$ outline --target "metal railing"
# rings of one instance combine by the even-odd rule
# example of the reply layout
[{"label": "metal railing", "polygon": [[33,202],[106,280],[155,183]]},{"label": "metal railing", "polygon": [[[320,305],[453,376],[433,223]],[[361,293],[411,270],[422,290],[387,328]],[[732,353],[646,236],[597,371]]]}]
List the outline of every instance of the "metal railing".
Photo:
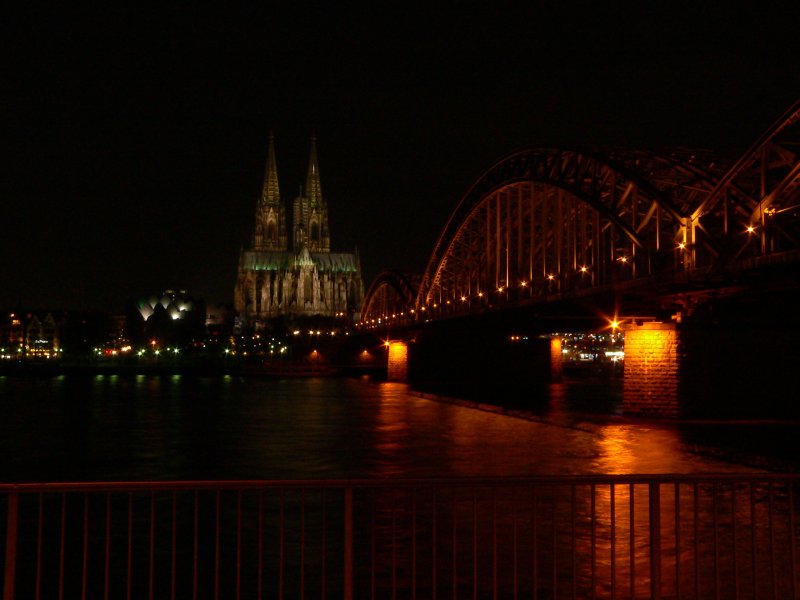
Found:
[{"label": "metal railing", "polygon": [[4,600],[51,598],[739,598],[797,598],[797,556],[796,489],[800,475],[635,476],[409,480],[255,481],[19,484],[0,485],[0,540]]}]

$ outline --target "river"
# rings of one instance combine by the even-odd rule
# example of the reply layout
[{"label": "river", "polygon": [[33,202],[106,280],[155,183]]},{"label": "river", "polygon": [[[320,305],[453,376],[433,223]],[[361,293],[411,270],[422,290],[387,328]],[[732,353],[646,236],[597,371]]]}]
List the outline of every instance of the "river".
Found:
[{"label": "river", "polygon": [[0,479],[4,482],[41,481],[110,481],[216,479],[279,479],[553,475],[570,474],[639,474],[771,471],[794,471],[800,462],[796,440],[800,426],[793,423],[675,423],[626,419],[618,414],[619,381],[554,383],[531,395],[531,410],[516,417],[426,398],[409,391],[405,385],[343,378],[273,379],[224,376],[202,377],[183,375],[62,375],[45,378],[0,376]]}]

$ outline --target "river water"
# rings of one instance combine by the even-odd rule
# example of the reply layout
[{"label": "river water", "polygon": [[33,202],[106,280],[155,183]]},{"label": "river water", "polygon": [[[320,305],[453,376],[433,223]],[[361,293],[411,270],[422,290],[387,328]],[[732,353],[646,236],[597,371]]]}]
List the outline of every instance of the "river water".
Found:
[{"label": "river water", "polygon": [[531,394],[531,413],[519,418],[421,397],[403,385],[352,379],[272,379],[225,376],[201,377],[182,375],[64,375],[48,378],[0,377],[0,480],[7,482],[36,481],[110,481],[196,479],[282,479],[552,475],[559,474],[633,474],[774,471],[798,469],[797,424],[757,423],[670,423],[627,420],[618,414],[619,381],[555,383]]}]

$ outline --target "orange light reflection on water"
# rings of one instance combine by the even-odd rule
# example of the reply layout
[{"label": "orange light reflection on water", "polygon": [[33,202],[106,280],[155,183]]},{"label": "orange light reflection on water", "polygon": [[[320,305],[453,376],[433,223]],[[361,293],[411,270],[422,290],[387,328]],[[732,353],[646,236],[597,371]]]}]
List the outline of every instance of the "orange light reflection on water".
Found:
[{"label": "orange light reflection on water", "polygon": [[601,474],[607,475],[749,471],[753,470],[738,463],[721,460],[686,440],[679,425],[667,423],[626,422],[614,417],[583,418],[567,410],[567,399],[551,398],[550,412],[539,415],[520,411],[512,415],[504,414],[501,407],[457,401],[438,402],[409,393],[407,384],[383,383],[376,387],[375,419],[371,439],[376,453],[378,476],[507,476]]},{"label": "orange light reflection on water", "polygon": [[599,427],[597,443],[598,455],[593,470],[605,474],[660,473],[679,472],[685,468],[686,449],[677,430],[665,428],[649,428],[640,424],[606,424]]}]

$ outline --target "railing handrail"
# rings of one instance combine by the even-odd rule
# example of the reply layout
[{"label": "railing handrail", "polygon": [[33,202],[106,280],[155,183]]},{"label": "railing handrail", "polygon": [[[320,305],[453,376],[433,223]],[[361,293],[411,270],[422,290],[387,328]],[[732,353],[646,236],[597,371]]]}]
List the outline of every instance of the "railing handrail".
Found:
[{"label": "railing handrail", "polygon": [[800,481],[800,473],[753,472],[721,473],[602,475],[554,475],[532,476],[490,477],[373,478],[339,479],[275,479],[253,480],[189,480],[44,482],[0,483],[0,493],[117,492],[216,490],[238,490],[271,488],[294,489],[325,488],[330,489],[367,488],[422,488],[429,487],[498,486],[568,484],[586,485],[672,483],[727,481],[741,482],[762,481]]},{"label": "railing handrail", "polygon": [[473,477],[223,480],[12,483],[0,484],[0,508],[5,509],[2,600],[50,596],[49,591],[68,589],[86,598],[103,588],[105,597],[172,597],[201,589],[251,591],[259,598],[267,588],[303,595],[310,589],[344,598],[364,597],[367,587],[396,590],[440,589],[445,593],[472,586],[472,596],[514,588],[555,596],[569,582],[574,599],[608,586],[622,585],[619,596],[660,598],[693,585],[695,597],[738,597],[740,589],[775,598],[797,597],[797,520],[800,473],[738,472],[622,475],[552,475],[517,477]]}]

